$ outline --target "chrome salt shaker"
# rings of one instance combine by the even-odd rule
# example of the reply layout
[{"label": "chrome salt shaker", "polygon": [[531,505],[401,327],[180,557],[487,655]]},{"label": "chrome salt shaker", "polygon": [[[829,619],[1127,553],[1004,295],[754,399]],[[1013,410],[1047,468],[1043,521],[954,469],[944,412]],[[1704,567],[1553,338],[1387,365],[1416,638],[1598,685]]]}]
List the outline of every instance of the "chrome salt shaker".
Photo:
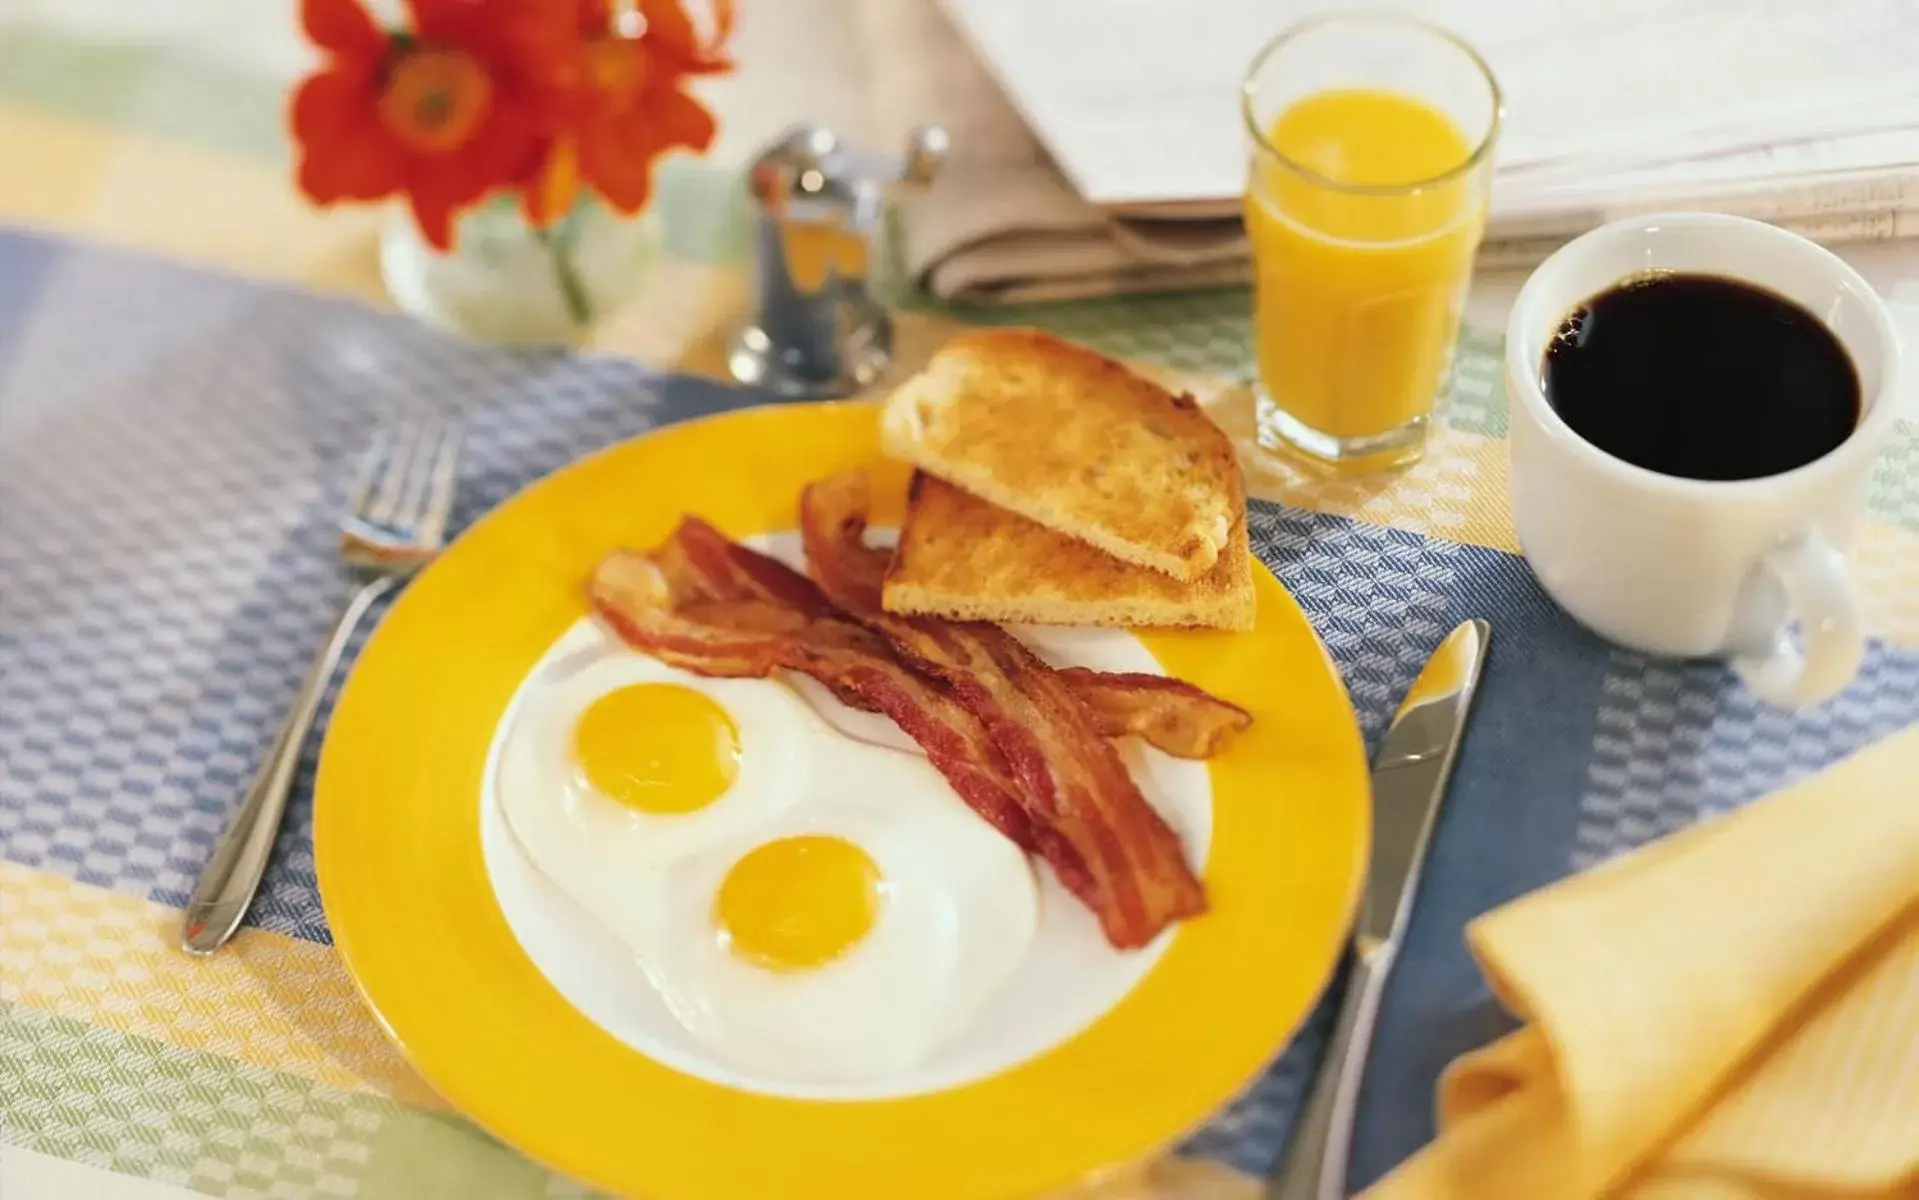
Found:
[{"label": "chrome salt shaker", "polygon": [[870,272],[888,200],[898,186],[930,183],[945,159],[949,140],[941,128],[928,126],[912,132],[902,156],[863,153],[843,145],[832,132],[815,124],[795,125],[754,159],[748,170],[748,189],[758,209],[754,313],[729,344],[728,367],[735,379],[788,398],[827,398],[848,395],[876,380],[891,358],[892,330],[889,315],[869,291]]}]

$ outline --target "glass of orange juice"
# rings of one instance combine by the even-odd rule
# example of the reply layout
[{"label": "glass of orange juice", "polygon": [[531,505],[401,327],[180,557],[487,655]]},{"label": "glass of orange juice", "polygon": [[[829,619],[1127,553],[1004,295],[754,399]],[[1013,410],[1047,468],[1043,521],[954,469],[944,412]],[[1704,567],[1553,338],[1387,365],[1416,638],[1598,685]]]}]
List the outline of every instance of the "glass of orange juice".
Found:
[{"label": "glass of orange juice", "polygon": [[1253,144],[1243,210],[1254,261],[1258,423],[1260,446],[1331,474],[1358,474],[1411,462],[1423,452],[1435,402],[1449,369],[1461,309],[1483,228],[1502,102],[1486,62],[1456,36],[1418,19],[1384,12],[1315,17],[1276,37],[1253,61],[1242,89],[1242,112]]}]

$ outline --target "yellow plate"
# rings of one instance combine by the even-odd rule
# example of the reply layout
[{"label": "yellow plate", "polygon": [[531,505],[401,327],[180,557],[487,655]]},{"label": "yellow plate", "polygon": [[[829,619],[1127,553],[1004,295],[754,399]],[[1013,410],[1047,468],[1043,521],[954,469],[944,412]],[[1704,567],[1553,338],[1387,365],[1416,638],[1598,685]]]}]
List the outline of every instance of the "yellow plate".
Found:
[{"label": "yellow plate", "polygon": [[336,945],[369,1003],[417,1070],[446,1099],[498,1137],[565,1174],[620,1193],[653,1197],[1002,1197],[1040,1195],[1100,1167],[1138,1159],[1191,1130],[1251,1081],[1298,1027],[1334,965],[1362,877],[1369,833],[1368,781],[1360,739],[1343,687],[1304,615],[1265,569],[1256,570],[1259,624],[1250,634],[1152,633],[1142,639],[1166,669],[1252,710],[1256,723],[1212,768],[1214,827],[1204,875],[1213,911],[1181,929],[1165,955],[1121,1002],[1073,1039],[1001,1073],[935,1093],[875,1101],[796,1100],[745,1092],[682,1074],[643,1056],[587,1020],[550,985],[521,950],[496,903],[482,859],[478,805],[488,747],[510,697],[542,652],[584,613],[580,583],[611,547],[654,544],[688,510],[739,536],[794,527],[797,490],[807,481],[847,467],[869,466],[896,522],[904,472],[878,458],[873,408],[844,404],[758,408],[673,426],[594,455],[529,488],[475,526],[409,587],[368,644],[343,692],[321,757],[314,836],[320,889]]}]

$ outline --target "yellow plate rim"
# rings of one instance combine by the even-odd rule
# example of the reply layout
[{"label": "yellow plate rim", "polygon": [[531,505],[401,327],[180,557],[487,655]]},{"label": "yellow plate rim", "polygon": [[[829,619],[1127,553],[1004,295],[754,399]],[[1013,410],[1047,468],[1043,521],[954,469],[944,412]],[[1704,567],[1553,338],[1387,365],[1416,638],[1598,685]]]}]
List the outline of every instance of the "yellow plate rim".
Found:
[{"label": "yellow plate rim", "polygon": [[937,1093],[873,1101],[799,1100],[747,1093],[678,1073],[625,1046],[573,1009],[526,958],[494,899],[481,854],[477,798],[494,727],[527,669],[585,611],[578,584],[607,549],[656,543],[682,511],[697,511],[737,537],[790,527],[801,483],[852,466],[874,473],[884,520],[897,521],[905,469],[879,459],[873,406],[843,402],[747,408],[668,425],[585,457],[522,490],[468,530],[411,584],[367,643],[338,700],[320,760],[314,823],[316,873],[336,949],[385,1031],[438,1094],[496,1136],[564,1174],[625,1195],[762,1197],[773,1194],[945,1197],[1035,1195],[1153,1152],[1200,1124],[1256,1077],[1304,1020],[1334,967],[1362,884],[1370,834],[1369,784],[1362,743],[1339,675],[1301,610],[1263,566],[1255,570],[1260,620],[1251,633],[1153,632],[1139,635],[1167,670],[1251,708],[1256,725],[1211,766],[1214,836],[1204,874],[1214,911],[1182,928],[1158,963],[1124,999],[1075,1037],[1009,1070]]}]

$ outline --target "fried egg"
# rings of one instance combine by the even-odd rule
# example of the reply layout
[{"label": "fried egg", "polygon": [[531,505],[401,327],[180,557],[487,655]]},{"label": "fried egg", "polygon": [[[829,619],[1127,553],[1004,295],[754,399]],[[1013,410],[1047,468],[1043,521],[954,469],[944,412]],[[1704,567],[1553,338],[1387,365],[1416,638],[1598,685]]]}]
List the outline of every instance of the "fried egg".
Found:
[{"label": "fried egg", "polygon": [[622,652],[595,660],[529,692],[499,759],[498,791],[507,824],[534,863],[616,936],[637,950],[654,942],[661,913],[656,881],[664,867],[700,850],[743,835],[800,799],[807,764],[810,709],[789,690],[762,680],[708,679],[685,673],[646,657]]},{"label": "fried egg", "polygon": [[632,951],[643,977],[678,1022],[716,1056],[743,1069],[800,1084],[864,1078],[914,1065],[958,1033],[1014,971],[1036,932],[1040,902],[1026,855],[966,807],[931,765],[915,754],[862,742],[834,729],[797,693],[779,681],[701,678],[625,650],[611,650],[570,671],[530,683],[500,750],[496,790],[508,827],[535,866]]},{"label": "fried egg", "polygon": [[914,1066],[959,1033],[1013,972],[1035,935],[1039,909],[1031,867],[1020,850],[964,806],[925,760],[903,752],[863,746],[856,773],[833,775],[830,794],[781,814],[756,835],[689,858],[668,873],[666,933],[656,953],[642,960],[655,987],[682,1025],[730,1062],[796,1081],[828,1082],[875,1077]]}]

